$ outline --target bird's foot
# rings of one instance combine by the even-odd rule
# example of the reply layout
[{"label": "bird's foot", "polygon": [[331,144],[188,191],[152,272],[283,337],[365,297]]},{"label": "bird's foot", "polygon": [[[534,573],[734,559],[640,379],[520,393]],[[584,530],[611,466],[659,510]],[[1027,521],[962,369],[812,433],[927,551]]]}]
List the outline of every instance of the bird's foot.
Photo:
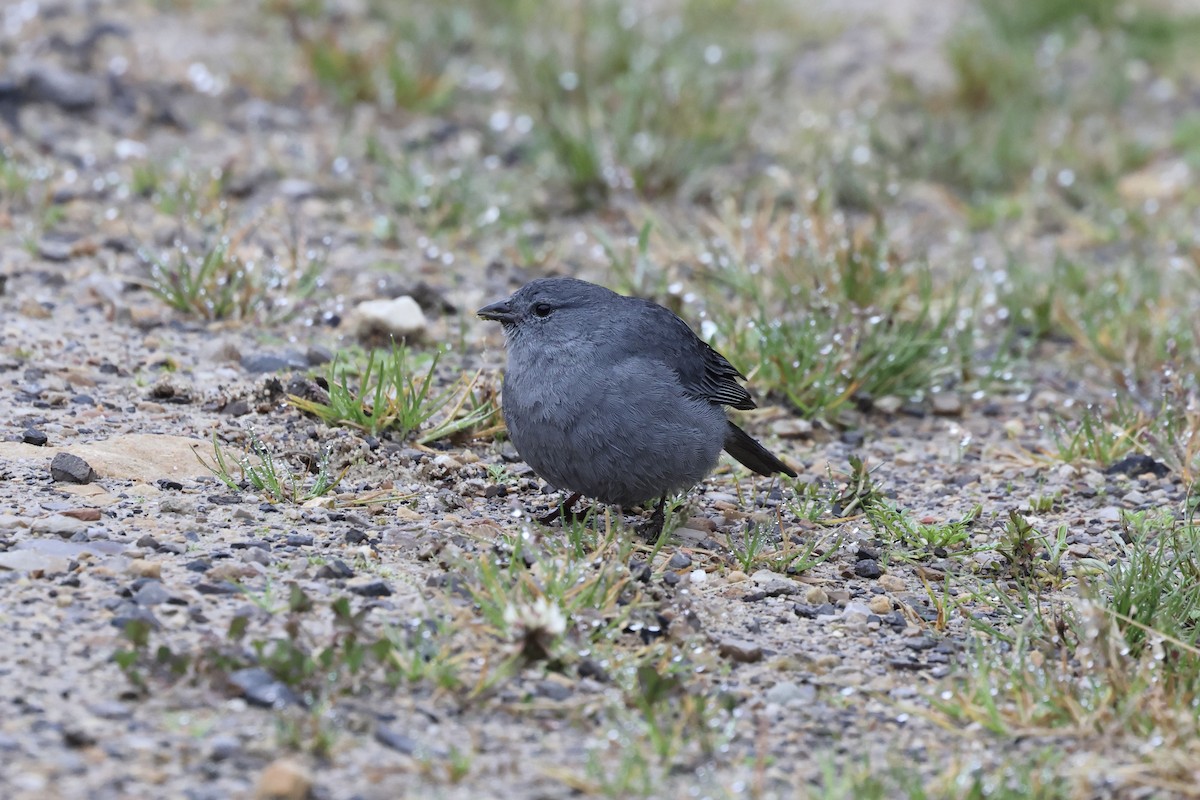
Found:
[{"label": "bird's foot", "polygon": [[581,495],[573,492],[563,503],[560,507],[549,512],[538,518],[538,522],[547,526],[561,520],[564,525],[585,519],[592,510],[590,506],[580,511],[571,510]]},{"label": "bird's foot", "polygon": [[650,541],[656,541],[662,534],[665,524],[665,510],[666,496],[664,495],[660,500],[650,517],[636,527],[636,533],[643,538]]}]

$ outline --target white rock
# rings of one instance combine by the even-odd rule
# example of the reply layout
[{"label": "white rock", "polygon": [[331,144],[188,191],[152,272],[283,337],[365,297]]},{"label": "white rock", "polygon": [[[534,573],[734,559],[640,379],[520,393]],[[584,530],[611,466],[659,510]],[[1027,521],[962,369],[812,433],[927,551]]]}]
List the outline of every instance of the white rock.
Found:
[{"label": "white rock", "polygon": [[355,334],[361,338],[380,334],[409,339],[419,338],[426,330],[427,322],[423,311],[412,297],[406,295],[393,299],[370,300],[359,304],[349,316],[348,323]]}]

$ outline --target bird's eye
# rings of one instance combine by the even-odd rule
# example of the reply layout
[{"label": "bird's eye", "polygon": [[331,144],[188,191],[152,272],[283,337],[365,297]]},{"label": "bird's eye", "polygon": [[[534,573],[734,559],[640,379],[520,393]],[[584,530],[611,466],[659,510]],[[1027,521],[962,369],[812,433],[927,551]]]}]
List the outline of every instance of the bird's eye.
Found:
[{"label": "bird's eye", "polygon": [[537,303],[532,310],[535,316],[542,318],[548,317],[553,312],[553,307],[547,303]]}]

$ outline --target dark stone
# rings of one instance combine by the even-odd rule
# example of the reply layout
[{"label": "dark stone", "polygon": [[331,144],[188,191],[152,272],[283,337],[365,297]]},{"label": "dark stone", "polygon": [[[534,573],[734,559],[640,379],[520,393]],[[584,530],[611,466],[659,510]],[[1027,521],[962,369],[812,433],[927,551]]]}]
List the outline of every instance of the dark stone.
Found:
[{"label": "dark stone", "polygon": [[151,629],[157,630],[161,629],[161,624],[153,613],[147,608],[140,607],[129,601],[122,601],[116,610],[111,624],[121,630],[125,630],[130,623],[139,622],[147,623]]},{"label": "dark stone", "polygon": [[559,681],[549,680],[543,680],[538,683],[536,691],[537,695],[556,702],[563,702],[569,699],[573,693],[571,687]]},{"label": "dark stone", "polygon": [[841,441],[846,444],[855,447],[862,445],[864,441],[864,434],[858,430],[847,430],[842,433],[840,437]]},{"label": "dark stone", "polygon": [[663,582],[668,586],[674,586],[680,583],[681,579],[678,573],[674,572],[668,572],[663,575]]},{"label": "dark stone", "polygon": [[135,543],[137,547],[147,549],[158,550],[159,546],[159,542],[151,535],[145,534],[138,539]]},{"label": "dark stone", "polygon": [[903,659],[893,659],[888,662],[891,668],[909,671],[918,671],[928,669],[929,665],[918,661]]},{"label": "dark stone", "polygon": [[344,534],[344,539],[347,544],[356,545],[364,543],[368,540],[368,536],[363,530],[357,529],[351,529]]},{"label": "dark stone", "polygon": [[295,369],[306,369],[309,365],[305,355],[293,352],[287,352],[280,354],[259,353],[244,355],[241,360],[241,367],[248,372],[258,374],[272,373]]},{"label": "dark stone", "polygon": [[862,578],[873,579],[877,579],[882,575],[882,571],[877,561],[870,559],[862,559],[856,563],[854,570],[855,574]]},{"label": "dark stone", "polygon": [[380,726],[376,728],[374,737],[376,741],[383,745],[406,755],[412,755],[419,749],[419,745],[414,738],[384,726]]},{"label": "dark stone", "polygon": [[372,581],[368,583],[347,587],[350,592],[366,597],[383,597],[390,596],[394,593],[389,586],[384,581]]},{"label": "dark stone", "polygon": [[310,366],[319,366],[331,362],[334,357],[333,352],[328,348],[318,345],[311,345],[305,353],[305,359]]},{"label": "dark stone", "polygon": [[303,546],[312,546],[314,542],[314,537],[310,534],[306,534],[290,533],[285,538],[285,543],[290,546],[300,547]]},{"label": "dark stone", "polygon": [[209,595],[225,595],[238,594],[241,590],[236,584],[226,581],[214,583],[202,582],[194,586],[198,593]]},{"label": "dark stone", "polygon": [[610,677],[606,671],[599,663],[592,659],[588,658],[583,658],[577,665],[577,675],[581,678],[589,678],[605,684],[610,681]]},{"label": "dark stone", "polygon": [[677,570],[685,569],[691,566],[693,562],[691,557],[686,553],[681,551],[675,553],[668,562],[667,568]]},{"label": "dark stone", "polygon": [[67,453],[59,452],[53,458],[50,466],[51,476],[54,481],[86,484],[96,479],[97,475],[90,465],[80,457]]},{"label": "dark stone", "polygon": [[1133,454],[1109,466],[1104,472],[1109,475],[1118,474],[1133,476],[1150,473],[1159,478],[1163,477],[1170,473],[1169,467],[1144,454]]},{"label": "dark stone", "polygon": [[48,436],[43,432],[31,427],[24,430],[22,434],[22,441],[27,444],[40,447],[46,445],[48,441]]},{"label": "dark stone", "polygon": [[321,566],[316,573],[316,577],[320,579],[339,579],[344,580],[354,577],[355,573],[345,562],[340,559],[333,559],[332,561]]},{"label": "dark stone", "polygon": [[629,563],[629,567],[631,578],[635,581],[646,583],[650,581],[652,574],[651,567],[644,561],[637,558],[632,558]]},{"label": "dark stone", "polygon": [[134,593],[134,601],[140,606],[153,606],[163,604],[170,601],[172,597],[158,580],[149,580]]},{"label": "dark stone", "polygon": [[184,566],[185,570],[201,573],[206,572],[210,569],[212,565],[210,561],[203,559],[198,559],[186,563]]},{"label": "dark stone", "polygon": [[228,675],[229,683],[239,690],[241,694],[250,704],[264,708],[281,709],[290,705],[301,705],[300,699],[287,685],[277,680],[265,669],[255,667],[234,671]]},{"label": "dark stone", "polygon": [[174,491],[183,491],[183,484],[178,481],[167,479],[158,479],[156,484],[160,489]]},{"label": "dark stone", "polygon": [[126,704],[116,701],[104,701],[88,706],[88,710],[95,716],[102,719],[113,720],[119,720],[128,719],[132,713],[131,709]]},{"label": "dark stone", "polygon": [[243,399],[236,399],[226,405],[221,409],[222,413],[232,416],[243,416],[250,413],[251,408],[248,402]]},{"label": "dark stone", "polygon": [[240,542],[235,542],[230,544],[231,549],[236,550],[252,549],[257,548],[270,552],[271,546],[268,542],[260,540],[247,540]]},{"label": "dark stone", "polygon": [[937,645],[936,641],[928,637],[920,636],[907,639],[903,643],[905,647],[912,650],[919,651],[930,649]]}]

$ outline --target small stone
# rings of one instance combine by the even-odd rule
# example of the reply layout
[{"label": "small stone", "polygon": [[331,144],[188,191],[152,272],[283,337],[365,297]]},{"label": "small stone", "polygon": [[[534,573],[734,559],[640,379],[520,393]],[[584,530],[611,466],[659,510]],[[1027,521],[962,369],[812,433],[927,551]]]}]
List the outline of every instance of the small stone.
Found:
[{"label": "small stone", "polygon": [[390,748],[406,755],[413,755],[420,747],[415,739],[408,735],[384,726],[380,726],[376,728],[374,737],[376,741]]},{"label": "small stone", "polygon": [[895,575],[890,574],[886,574],[879,577],[878,582],[880,587],[886,591],[895,593],[904,591],[907,587],[903,579]]},{"label": "small stone", "polygon": [[370,339],[382,336],[411,341],[422,337],[427,327],[427,321],[421,308],[412,297],[406,295],[397,298],[365,301],[356,306],[349,316],[346,322],[359,339]]},{"label": "small stone", "polygon": [[904,403],[902,399],[893,395],[888,395],[876,399],[873,404],[875,409],[880,412],[886,414],[895,414],[900,410]]},{"label": "small stone", "polygon": [[60,452],[53,457],[50,467],[51,476],[54,481],[87,484],[96,479],[97,475],[91,466],[80,457],[64,452]]},{"label": "small stone", "polygon": [[738,583],[747,581],[749,577],[746,573],[740,570],[733,570],[726,575],[726,583]]},{"label": "small stone", "polygon": [[134,602],[141,606],[153,606],[163,604],[168,602],[173,598],[163,586],[161,582],[156,580],[148,580],[135,591],[133,596]]},{"label": "small stone", "polygon": [[316,573],[316,577],[320,579],[337,579],[344,580],[354,577],[355,573],[345,562],[340,559],[333,559],[332,561],[321,566]]},{"label": "small stone", "polygon": [[828,594],[822,587],[809,587],[805,594],[805,602],[810,605],[819,606],[829,602],[829,598]]},{"label": "small stone", "polygon": [[9,570],[16,572],[46,575],[67,572],[71,561],[66,557],[33,552],[26,550],[11,550],[0,553],[0,571]]},{"label": "small stone", "polygon": [[137,577],[150,578],[157,580],[161,578],[161,563],[142,559],[134,559],[129,564],[126,569],[128,573]]},{"label": "small stone", "polygon": [[1148,496],[1141,492],[1136,490],[1133,490],[1126,494],[1122,499],[1123,502],[1135,506],[1141,506],[1146,505],[1150,501]]},{"label": "small stone", "polygon": [[64,516],[84,522],[90,522],[99,521],[101,517],[101,513],[99,509],[93,508],[81,508],[79,509],[70,509],[59,512]]},{"label": "small stone", "polygon": [[285,536],[285,543],[290,546],[300,547],[301,546],[312,546],[314,542],[314,537],[310,534],[298,534],[292,533]]},{"label": "small stone", "polygon": [[308,368],[307,360],[302,354],[291,352],[279,353],[281,354],[262,353],[247,354],[241,358],[240,364],[245,371],[254,374],[264,374],[297,369],[303,370]]},{"label": "small stone", "polygon": [[765,694],[765,701],[779,705],[786,705],[797,701],[807,703],[815,700],[816,692],[813,686],[806,684],[802,685],[791,681],[781,681],[770,688]]},{"label": "small stone", "polygon": [[802,419],[789,418],[776,421],[772,426],[772,432],[781,438],[807,438],[812,434],[813,426],[810,421]]},{"label": "small stone", "polygon": [[241,691],[242,695],[250,704],[262,707],[280,709],[290,705],[300,705],[299,699],[287,685],[275,679],[266,669],[256,667],[237,670],[229,674],[229,683]]},{"label": "small stone", "polygon": [[212,581],[225,581],[232,582],[244,579],[257,577],[259,573],[256,569],[247,564],[230,561],[224,561],[212,567],[205,576]]},{"label": "small stone", "polygon": [[865,622],[872,613],[871,609],[866,605],[860,602],[855,601],[846,604],[841,613],[842,618],[849,622]]},{"label": "small stone", "polygon": [[930,402],[932,413],[938,416],[960,416],[963,412],[963,404],[960,396],[955,392],[941,392],[930,395]]},{"label": "small stone", "polygon": [[118,701],[104,701],[88,706],[88,710],[95,716],[102,719],[113,720],[121,720],[128,719],[132,714],[131,708],[127,705]]},{"label": "small stone", "polygon": [[40,534],[48,534],[67,539],[86,533],[87,527],[86,523],[73,518],[60,515],[56,515],[42,519],[35,520],[31,526],[32,532]]},{"label": "small stone", "polygon": [[35,446],[45,446],[48,441],[48,436],[43,432],[33,428],[26,428],[22,434],[22,442]]},{"label": "small stone", "polygon": [[679,570],[686,569],[692,565],[692,558],[686,553],[681,551],[675,553],[668,562],[667,569]]},{"label": "small stone", "polygon": [[743,663],[752,663],[761,660],[763,656],[762,648],[753,642],[731,637],[721,639],[718,643],[718,650],[721,655],[735,661]]},{"label": "small stone", "polygon": [[882,616],[892,611],[892,601],[885,595],[876,595],[869,601],[868,606],[872,613]]},{"label": "small stone", "polygon": [[1098,510],[1095,515],[1098,520],[1102,522],[1119,522],[1121,518],[1121,510],[1115,506],[1107,506]]},{"label": "small stone", "polygon": [[224,761],[236,755],[242,751],[242,746],[240,741],[237,737],[228,735],[215,735],[209,741],[209,759],[215,761]]},{"label": "small stone", "polygon": [[393,591],[384,581],[372,581],[368,583],[348,586],[347,589],[353,593],[366,597],[383,597],[392,595]]},{"label": "small stone", "polygon": [[312,777],[305,766],[292,758],[285,757],[276,760],[266,767],[261,774],[257,783],[255,793],[256,800],[306,800],[310,797],[312,789]]},{"label": "small stone", "polygon": [[856,575],[863,578],[872,579],[878,578],[882,575],[882,571],[877,561],[868,558],[860,560],[855,564],[854,571]]}]

